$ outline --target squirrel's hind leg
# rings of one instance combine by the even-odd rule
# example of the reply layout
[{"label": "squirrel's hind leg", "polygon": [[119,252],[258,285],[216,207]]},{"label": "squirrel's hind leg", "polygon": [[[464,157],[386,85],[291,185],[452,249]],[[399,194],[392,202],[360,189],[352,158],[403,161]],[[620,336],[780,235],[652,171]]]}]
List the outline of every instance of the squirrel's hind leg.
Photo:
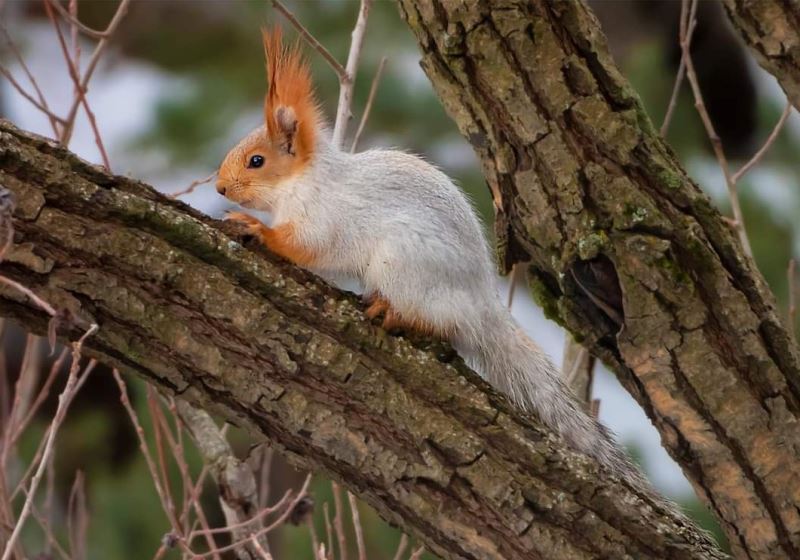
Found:
[{"label": "squirrel's hind leg", "polygon": [[446,338],[446,333],[441,332],[436,326],[425,320],[420,317],[416,317],[407,313],[403,315],[389,304],[388,309],[386,310],[382,326],[386,331],[391,332],[400,331],[411,332],[429,337],[440,338]]},{"label": "squirrel's hind leg", "polygon": [[383,315],[382,328],[389,332],[412,332],[426,336],[441,337],[438,329],[428,322],[420,318],[407,314],[402,314],[393,307],[388,299],[383,296],[378,292],[372,292],[365,295],[363,299],[369,305],[365,311],[366,316],[371,320]]},{"label": "squirrel's hind leg", "polygon": [[386,313],[390,307],[389,301],[377,294],[370,294],[364,298],[369,305],[365,312],[365,313],[371,320],[382,314]]}]

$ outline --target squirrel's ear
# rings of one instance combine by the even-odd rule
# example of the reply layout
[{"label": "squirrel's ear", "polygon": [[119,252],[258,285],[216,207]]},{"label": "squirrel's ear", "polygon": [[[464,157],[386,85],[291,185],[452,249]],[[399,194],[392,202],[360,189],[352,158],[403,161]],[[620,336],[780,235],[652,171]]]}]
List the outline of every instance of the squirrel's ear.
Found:
[{"label": "squirrel's ear", "polygon": [[274,116],[279,144],[284,151],[291,155],[295,155],[294,143],[298,128],[298,120],[295,112],[293,108],[284,106],[280,106],[275,109]]}]

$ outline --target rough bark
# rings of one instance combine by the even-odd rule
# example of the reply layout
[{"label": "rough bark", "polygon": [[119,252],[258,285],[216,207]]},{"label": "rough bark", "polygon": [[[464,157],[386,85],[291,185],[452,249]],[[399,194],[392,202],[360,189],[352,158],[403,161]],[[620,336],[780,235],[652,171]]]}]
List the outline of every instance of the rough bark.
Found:
[{"label": "rough bark", "polygon": [[465,2],[453,0],[400,0],[401,10],[423,50],[423,66],[448,112],[478,153],[496,204],[499,256],[504,268],[517,261],[531,260],[532,291],[545,310],[615,371],[624,386],[641,404],[661,434],[664,445],[683,468],[699,494],[721,521],[736,555],[743,558],[800,558],[800,369],[797,347],[782,325],[771,293],[730,229],[654,129],[639,100],[612,61],[596,19],[582,1],[504,0]]},{"label": "rough bark", "polygon": [[800,2],[784,0],[723,0],[723,4],[730,19],[761,66],[776,77],[787,97],[795,108],[800,110]]},{"label": "rough bark", "polygon": [[[602,470],[587,458],[572,452],[532,418],[519,416],[443,345],[389,336],[365,319],[357,299],[274,257],[246,249],[234,235],[231,225],[216,222],[134,180],[109,175],[58,146],[0,121],[0,184],[16,193],[15,244],[2,266],[2,273],[28,286],[53,305],[101,328],[85,342],[84,352],[135,375],[269,439],[297,465],[321,471],[342,482],[377,509],[382,516],[422,539],[431,550],[446,558],[721,558],[721,554],[696,530]],[[33,331],[46,332],[48,318],[16,291],[0,288],[0,315],[14,318]]]}]

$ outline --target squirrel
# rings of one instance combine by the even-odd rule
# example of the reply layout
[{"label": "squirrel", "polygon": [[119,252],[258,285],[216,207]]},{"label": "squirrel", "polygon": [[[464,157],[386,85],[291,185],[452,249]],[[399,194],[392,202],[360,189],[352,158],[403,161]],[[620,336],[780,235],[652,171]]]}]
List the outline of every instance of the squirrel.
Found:
[{"label": "squirrel", "polygon": [[363,284],[369,305],[365,313],[372,319],[382,315],[384,329],[400,328],[448,340],[465,361],[526,412],[534,412],[574,448],[596,459],[613,473],[652,495],[652,490],[607,429],[589,415],[582,408],[548,357],[519,327],[495,290],[495,266],[478,217],[465,195],[444,173],[419,157],[401,151],[376,149],[350,154],[333,145],[315,97],[309,68],[297,45],[286,47],[279,29],[263,32],[268,78],[263,125],[241,140],[226,156],[218,172],[217,192],[244,207],[271,212],[273,222],[270,228],[246,213],[230,212],[228,218],[245,224],[247,231],[275,253],[304,268],[334,276],[354,276]]}]

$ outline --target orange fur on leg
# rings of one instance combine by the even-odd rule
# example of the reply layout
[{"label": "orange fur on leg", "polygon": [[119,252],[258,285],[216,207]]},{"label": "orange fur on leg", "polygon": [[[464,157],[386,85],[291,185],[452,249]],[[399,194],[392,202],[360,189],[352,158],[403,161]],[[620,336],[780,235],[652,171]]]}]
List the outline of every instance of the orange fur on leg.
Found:
[{"label": "orange fur on leg", "polygon": [[317,259],[312,251],[298,242],[295,234],[294,227],[290,224],[286,224],[273,228],[267,227],[257,219],[247,214],[239,212],[230,212],[226,215],[226,219],[235,221],[244,224],[249,234],[255,236],[274,253],[296,264],[306,267],[313,266]]},{"label": "orange fur on leg", "polygon": [[431,324],[423,319],[402,315],[393,309],[387,301],[388,310],[387,308],[382,326],[387,331],[399,329],[420,334],[426,336],[445,339],[447,334],[442,332]]},{"label": "orange fur on leg", "polygon": [[380,296],[368,296],[366,299],[370,305],[364,313],[371,319],[372,319],[386,312],[390,307],[389,301]]}]

